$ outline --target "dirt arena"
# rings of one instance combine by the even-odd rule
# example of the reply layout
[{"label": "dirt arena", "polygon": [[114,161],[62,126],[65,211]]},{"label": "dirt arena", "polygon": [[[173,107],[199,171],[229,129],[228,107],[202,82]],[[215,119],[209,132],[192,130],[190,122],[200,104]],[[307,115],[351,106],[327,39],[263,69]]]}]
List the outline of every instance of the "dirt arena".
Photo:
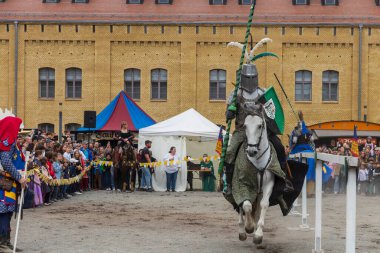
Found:
[{"label": "dirt arena", "polygon": [[[21,225],[19,245],[25,252],[42,253],[83,253],[150,252],[160,253],[173,252],[213,252],[304,253],[311,252],[314,244],[314,232],[295,231],[290,229],[298,226],[301,222],[301,217],[282,217],[279,207],[271,207],[268,213],[263,244],[265,249],[258,249],[253,245],[251,236],[244,242],[238,241],[237,222],[237,215],[219,193],[190,192],[180,193],[147,193],[143,192],[129,193],[114,193],[102,191],[92,191],[62,202],[58,202],[49,207],[37,208],[33,210],[26,210]],[[325,252],[344,253],[345,239],[345,195],[328,195],[323,197],[323,205],[322,246]],[[357,201],[358,206],[357,231],[357,253],[371,253],[380,252],[380,198],[360,196]],[[314,199],[309,199],[310,224],[314,224]],[[13,229],[16,222],[13,220]]]}]

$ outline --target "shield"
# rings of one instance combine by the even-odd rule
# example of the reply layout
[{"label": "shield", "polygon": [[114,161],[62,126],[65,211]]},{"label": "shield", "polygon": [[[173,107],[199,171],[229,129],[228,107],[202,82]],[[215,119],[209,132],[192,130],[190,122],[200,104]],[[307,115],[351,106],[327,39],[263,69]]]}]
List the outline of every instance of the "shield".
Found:
[{"label": "shield", "polygon": [[266,120],[268,128],[273,132],[273,133],[282,135],[284,131],[285,123],[285,119],[283,109],[280,102],[275,90],[273,87],[269,87],[264,94],[260,97],[259,102],[264,105],[263,106],[265,113]]}]

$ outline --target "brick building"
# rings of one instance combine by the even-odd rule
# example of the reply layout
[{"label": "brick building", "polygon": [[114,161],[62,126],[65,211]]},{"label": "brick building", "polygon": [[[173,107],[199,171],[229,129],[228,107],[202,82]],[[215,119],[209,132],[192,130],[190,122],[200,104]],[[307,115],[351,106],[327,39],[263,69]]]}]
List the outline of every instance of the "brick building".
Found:
[{"label": "brick building", "polygon": [[[226,47],[227,42],[244,40],[250,0],[32,0],[0,0],[0,108],[12,108],[22,118],[27,128],[40,127],[58,132],[58,111],[63,110],[63,124],[70,129],[83,124],[83,110],[100,111],[124,88],[143,109],[158,122],[192,107],[217,124],[224,124],[225,99],[233,88],[240,56],[239,49]],[[312,124],[341,120],[364,120],[380,123],[380,101],[378,97],[377,85],[380,79],[380,11],[379,0],[257,0],[252,34],[255,42],[264,37],[270,37],[274,41],[259,50],[276,53],[281,59],[268,58],[257,61],[261,86],[266,87],[273,85],[282,99],[287,118],[287,132],[291,131],[295,121],[272,73],[277,74],[282,81],[295,109],[302,109],[308,122]]]}]

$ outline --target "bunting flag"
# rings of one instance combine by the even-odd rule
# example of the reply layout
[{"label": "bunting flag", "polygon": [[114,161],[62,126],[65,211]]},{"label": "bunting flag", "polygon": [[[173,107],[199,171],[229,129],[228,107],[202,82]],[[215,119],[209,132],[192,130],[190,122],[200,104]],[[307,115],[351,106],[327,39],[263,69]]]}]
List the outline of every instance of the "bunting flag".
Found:
[{"label": "bunting flag", "polygon": [[222,154],[223,142],[223,128],[221,125],[220,130],[217,142],[215,151],[220,155]]},{"label": "bunting flag", "polygon": [[354,134],[351,146],[351,150],[352,156],[357,157],[359,157],[358,139],[357,132],[357,127],[355,124],[354,129]]}]

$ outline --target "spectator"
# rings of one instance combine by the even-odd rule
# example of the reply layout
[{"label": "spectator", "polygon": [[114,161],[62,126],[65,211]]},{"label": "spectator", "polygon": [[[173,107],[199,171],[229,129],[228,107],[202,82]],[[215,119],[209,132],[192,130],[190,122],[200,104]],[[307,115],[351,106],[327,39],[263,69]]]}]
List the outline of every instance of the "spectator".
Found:
[{"label": "spectator", "polygon": [[365,193],[366,194],[367,194],[368,186],[368,171],[364,164],[362,164],[359,171],[358,176],[359,183],[358,188],[359,194]]},{"label": "spectator", "polygon": [[207,154],[203,154],[203,159],[200,165],[201,165],[201,170],[210,170],[210,172],[203,172],[202,175],[202,185],[203,191],[214,192],[215,190],[215,179],[213,162],[209,159]]},{"label": "spectator", "polygon": [[[151,177],[150,167],[149,166],[145,166],[141,168],[142,172],[142,185],[144,185],[144,187],[143,189],[149,192],[152,192]],[[142,159],[141,159],[143,163],[151,163],[152,161],[152,156],[150,150],[152,142],[150,140],[146,140],[145,142],[145,146],[142,152]]]},{"label": "spectator", "polygon": [[175,192],[177,176],[179,167],[180,167],[178,163],[179,159],[177,155],[176,154],[176,149],[175,147],[171,147],[169,153],[165,155],[163,159],[167,164],[166,163],[165,168],[167,183],[167,192]]},{"label": "spectator", "polygon": [[[61,162],[62,162],[62,155],[58,153],[54,153],[53,158],[54,162],[53,163],[53,167],[55,174],[56,179],[62,179],[62,168],[63,166]],[[62,187],[58,186],[54,186],[52,200],[56,201],[59,200],[63,199],[62,192]]]},{"label": "spectator", "polygon": [[341,166],[340,164],[334,163],[332,166],[333,170],[334,184],[334,194],[338,194],[340,191],[340,180]]}]

